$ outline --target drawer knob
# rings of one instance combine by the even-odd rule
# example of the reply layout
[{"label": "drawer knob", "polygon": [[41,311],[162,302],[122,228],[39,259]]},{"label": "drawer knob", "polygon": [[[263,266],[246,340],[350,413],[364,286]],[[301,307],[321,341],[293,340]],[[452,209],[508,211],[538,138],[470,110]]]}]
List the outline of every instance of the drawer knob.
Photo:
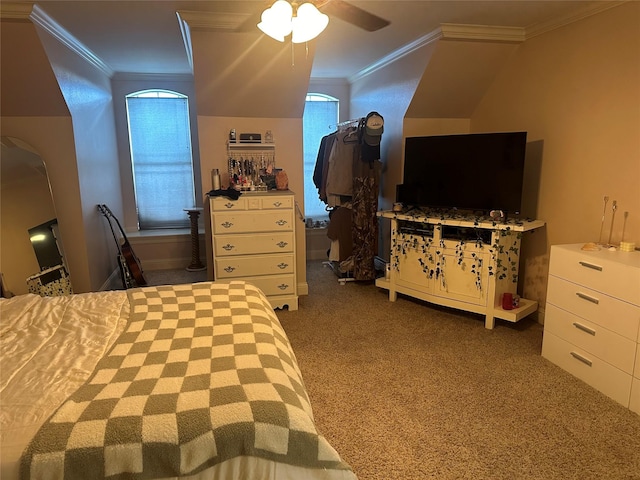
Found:
[{"label": "drawer knob", "polygon": [[593,336],[597,335],[596,334],[596,331],[588,327],[577,322],[574,322],[573,324],[576,328]]},{"label": "drawer knob", "polygon": [[227,202],[224,206],[229,209],[234,207],[235,204],[230,202]]},{"label": "drawer knob", "polygon": [[235,267],[229,266],[225,267],[224,270],[228,273],[230,273],[234,271],[235,269]]},{"label": "drawer knob", "polygon": [[279,226],[283,226],[287,224],[288,222],[285,220],[281,219],[274,222]]},{"label": "drawer knob", "polygon": [[288,244],[287,242],[281,241],[276,244],[276,245],[281,248],[283,248],[287,246]]},{"label": "drawer knob", "polygon": [[230,227],[234,225],[232,224],[234,223],[226,221],[221,224],[224,228],[230,228]]},{"label": "drawer knob", "polygon": [[589,366],[590,368],[592,365],[592,361],[579,354],[575,352],[570,352],[571,355],[576,359]]},{"label": "drawer knob", "polygon": [[285,290],[289,288],[288,284],[281,284],[276,288],[280,288],[279,289],[284,291]]},{"label": "drawer knob", "polygon": [[284,269],[288,267],[288,264],[287,264],[283,262],[277,265],[277,267],[281,269]]},{"label": "drawer knob", "polygon": [[595,298],[580,292],[576,292],[576,296],[577,296],[582,299],[590,302],[595,304],[599,304],[599,299]]},{"label": "drawer knob", "polygon": [[227,251],[233,250],[236,247],[230,244],[227,244],[222,247],[222,248]]},{"label": "drawer knob", "polygon": [[276,208],[281,206],[282,204],[282,202],[277,201],[273,203],[273,204]]},{"label": "drawer knob", "polygon": [[590,263],[583,261],[579,261],[579,264],[584,267],[599,271],[602,271],[603,269],[601,266]]}]

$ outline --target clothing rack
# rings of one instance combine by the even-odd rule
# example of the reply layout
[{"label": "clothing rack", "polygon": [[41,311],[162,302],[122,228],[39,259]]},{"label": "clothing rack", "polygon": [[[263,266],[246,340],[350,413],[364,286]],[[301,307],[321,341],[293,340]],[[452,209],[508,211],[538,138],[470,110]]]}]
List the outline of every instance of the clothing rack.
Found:
[{"label": "clothing rack", "polygon": [[[349,126],[358,126],[360,122],[361,122],[363,118],[361,116],[361,118],[344,121],[337,124],[335,126],[336,129],[338,129]],[[334,126],[330,124],[329,128],[333,128]]]},{"label": "clothing rack", "polygon": [[[381,115],[376,112],[371,112],[365,117],[356,118],[330,125],[333,132],[323,137],[320,144],[313,175],[314,183],[318,189],[320,200],[332,208],[327,235],[332,241],[329,261],[323,262],[324,266],[331,268],[338,278],[339,284],[360,280],[372,280],[375,275],[374,264],[368,260],[376,254],[377,226],[377,204],[381,166],[379,142],[383,131]],[[372,120],[371,131],[365,129],[371,116]]]},{"label": "clothing rack", "polygon": [[351,272],[342,272],[339,266],[340,262],[328,260],[329,261],[323,261],[323,265],[331,269],[338,278],[338,283],[345,286],[346,282],[355,281],[355,280],[351,274]]}]

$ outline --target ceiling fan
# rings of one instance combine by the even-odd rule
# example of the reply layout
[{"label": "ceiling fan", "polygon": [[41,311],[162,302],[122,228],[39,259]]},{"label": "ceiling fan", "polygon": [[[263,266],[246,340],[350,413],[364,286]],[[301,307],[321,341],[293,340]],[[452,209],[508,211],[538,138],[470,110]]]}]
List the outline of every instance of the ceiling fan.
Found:
[{"label": "ceiling fan", "polygon": [[373,32],[383,28],[389,25],[390,21],[382,18],[342,0],[326,0],[314,2],[317,8],[327,15],[338,18],[361,28],[367,31]]},{"label": "ceiling fan", "polygon": [[[289,2],[297,6],[306,3],[312,3],[323,13],[331,17],[337,18],[370,32],[376,31],[389,25],[390,21],[382,18],[353,5],[346,1],[340,0],[295,0]],[[239,27],[238,31],[253,31],[259,21],[263,8],[255,14],[251,16]],[[269,5],[274,1],[270,1]]]}]

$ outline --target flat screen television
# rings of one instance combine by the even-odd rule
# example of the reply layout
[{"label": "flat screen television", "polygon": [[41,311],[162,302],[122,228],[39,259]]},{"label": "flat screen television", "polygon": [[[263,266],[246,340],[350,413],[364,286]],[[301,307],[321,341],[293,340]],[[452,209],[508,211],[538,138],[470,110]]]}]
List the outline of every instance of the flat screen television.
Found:
[{"label": "flat screen television", "polygon": [[488,213],[492,210],[501,210],[506,214],[517,214],[521,210],[524,168],[527,132],[488,133],[413,137],[406,138],[405,145],[403,184],[397,186],[397,200],[406,206],[442,209],[452,209]]}]

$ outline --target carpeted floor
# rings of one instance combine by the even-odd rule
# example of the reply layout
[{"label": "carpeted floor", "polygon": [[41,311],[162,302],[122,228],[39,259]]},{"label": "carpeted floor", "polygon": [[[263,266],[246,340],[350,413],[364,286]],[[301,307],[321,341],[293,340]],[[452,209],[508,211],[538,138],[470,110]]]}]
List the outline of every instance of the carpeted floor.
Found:
[{"label": "carpeted floor", "polygon": [[542,327],[527,318],[516,325],[498,321],[495,330],[485,330],[483,317],[431,306],[400,296],[396,303],[389,302],[387,292],[371,284],[351,283],[339,285],[333,272],[317,261],[308,264],[309,295],[301,297],[299,311],[276,311],[297,355],[320,429],[362,480],[455,479],[537,479],[541,480],[594,479],[640,479],[640,416],[629,411],[541,357]]},{"label": "carpeted floor", "polygon": [[[389,302],[387,292],[370,284],[351,282],[340,286],[334,273],[319,261],[308,263],[309,296],[301,296],[298,311],[277,310],[277,314],[289,336],[300,365],[319,428],[362,480],[495,480],[596,480],[640,480],[640,416],[626,409],[541,357],[542,326],[526,319],[516,324],[498,321],[494,330],[485,330],[483,317],[436,307],[400,296],[396,303]],[[151,284],[207,280],[203,272],[145,272]]]}]

